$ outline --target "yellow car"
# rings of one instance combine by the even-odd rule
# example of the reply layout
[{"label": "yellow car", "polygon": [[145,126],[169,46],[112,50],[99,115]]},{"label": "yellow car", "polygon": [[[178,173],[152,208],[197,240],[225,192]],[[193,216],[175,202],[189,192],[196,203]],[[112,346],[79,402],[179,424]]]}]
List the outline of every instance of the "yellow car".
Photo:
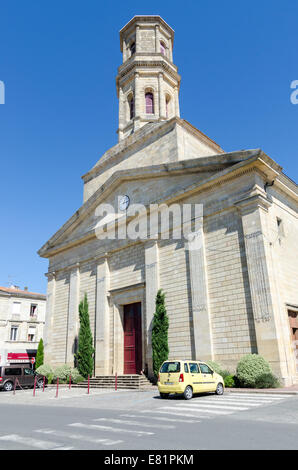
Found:
[{"label": "yellow car", "polygon": [[224,381],[222,377],[210,368],[207,364],[202,361],[182,360],[172,360],[170,361],[166,361],[162,364],[158,378],[158,383],[157,383],[161,398],[167,398],[170,393],[179,394],[183,394],[186,400],[190,400],[195,393],[214,392],[219,395],[224,394]]}]

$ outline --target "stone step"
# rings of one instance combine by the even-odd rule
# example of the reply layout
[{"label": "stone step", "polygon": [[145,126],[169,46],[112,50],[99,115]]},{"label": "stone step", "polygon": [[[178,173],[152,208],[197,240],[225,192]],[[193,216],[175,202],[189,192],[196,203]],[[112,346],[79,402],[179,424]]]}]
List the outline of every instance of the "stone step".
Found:
[{"label": "stone step", "polygon": [[[142,375],[125,375],[117,376],[117,388],[122,389],[152,389],[153,385],[146,376]],[[89,385],[90,383],[90,388],[115,388],[115,376],[111,375],[107,376],[97,376],[90,378]],[[88,381],[86,380],[78,384],[72,385],[75,387],[79,387],[84,388],[88,387]]]}]

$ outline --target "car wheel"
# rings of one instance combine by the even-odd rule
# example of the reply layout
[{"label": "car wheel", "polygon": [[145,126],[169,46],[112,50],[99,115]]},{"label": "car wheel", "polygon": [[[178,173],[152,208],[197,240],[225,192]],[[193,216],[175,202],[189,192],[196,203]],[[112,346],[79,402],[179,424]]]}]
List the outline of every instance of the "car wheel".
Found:
[{"label": "car wheel", "polygon": [[190,400],[191,399],[193,395],[193,391],[191,386],[187,386],[184,392],[184,397],[186,400]]},{"label": "car wheel", "polygon": [[160,397],[163,399],[164,399],[168,398],[169,394],[164,393],[160,393]]},{"label": "car wheel", "polygon": [[218,385],[217,385],[215,393],[218,395],[223,395],[224,391],[224,388],[222,383],[218,383]]},{"label": "car wheel", "polygon": [[13,388],[13,383],[11,382],[6,382],[3,387],[5,391],[11,391]]},{"label": "car wheel", "polygon": [[37,384],[38,387],[41,388],[43,387],[43,379],[38,379]]}]

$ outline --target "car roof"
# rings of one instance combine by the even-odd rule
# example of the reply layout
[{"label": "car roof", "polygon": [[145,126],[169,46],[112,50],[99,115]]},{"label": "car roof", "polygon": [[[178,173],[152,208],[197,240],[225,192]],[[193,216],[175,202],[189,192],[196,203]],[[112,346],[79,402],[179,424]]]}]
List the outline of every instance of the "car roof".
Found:
[{"label": "car roof", "polygon": [[199,359],[200,360],[186,359],[169,359],[163,362],[198,362],[205,363],[205,361],[203,361]]}]

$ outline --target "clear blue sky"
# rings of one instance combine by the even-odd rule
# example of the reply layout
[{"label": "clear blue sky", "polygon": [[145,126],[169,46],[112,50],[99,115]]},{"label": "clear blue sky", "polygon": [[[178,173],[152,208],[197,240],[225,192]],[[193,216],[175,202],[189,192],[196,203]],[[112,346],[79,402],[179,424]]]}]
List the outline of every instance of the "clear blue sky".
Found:
[{"label": "clear blue sky", "polygon": [[227,151],[260,147],[283,167],[286,174],[297,181],[298,166],[297,159],[298,106],[290,103],[290,82],[298,79],[297,42],[298,2],[292,0],[208,1],[170,0],[145,2],[141,0],[104,2],[97,0],[6,1],[0,0],[0,79],[6,84],[6,105],[0,105],[1,209],[0,284],[5,285],[11,280],[34,291],[46,292],[47,260],[40,259],[36,252],[82,203],[82,183],[80,176],[90,169],[104,152],[117,143],[117,130],[118,107],[115,83],[117,68],[121,62],[119,31],[135,14],[159,14],[175,31],[174,60],[182,77],[180,97],[181,116],[219,143]]}]

